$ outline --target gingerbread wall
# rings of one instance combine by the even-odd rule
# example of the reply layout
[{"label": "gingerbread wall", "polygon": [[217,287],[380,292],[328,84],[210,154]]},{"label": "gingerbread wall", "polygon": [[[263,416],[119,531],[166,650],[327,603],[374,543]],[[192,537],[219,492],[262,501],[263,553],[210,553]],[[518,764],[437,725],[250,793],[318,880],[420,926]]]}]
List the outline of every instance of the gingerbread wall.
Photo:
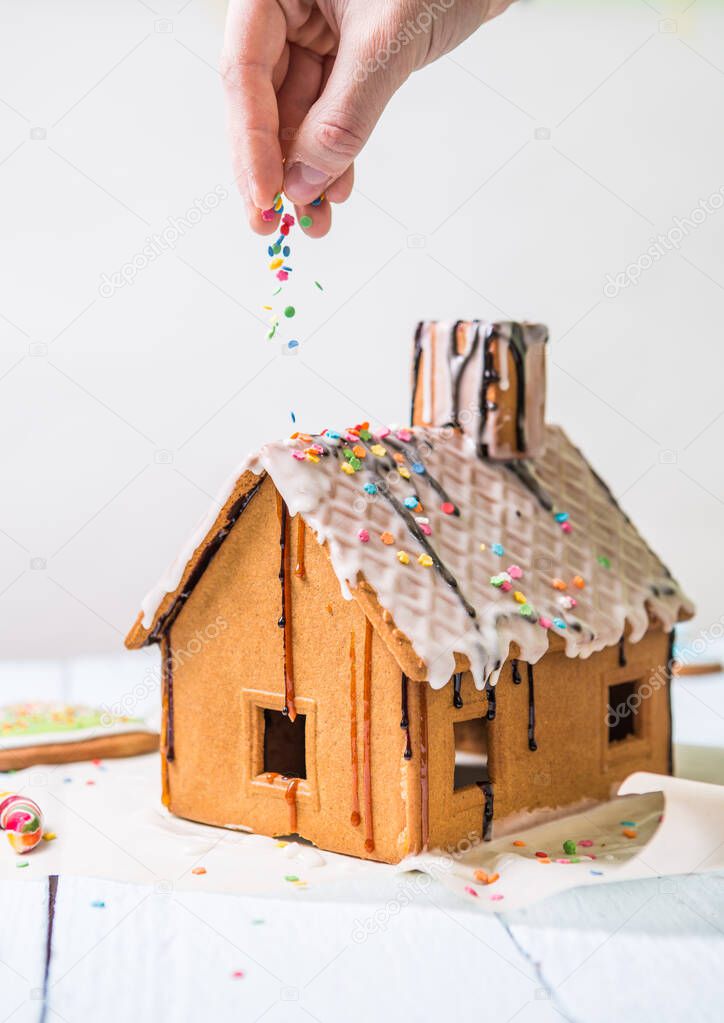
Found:
[{"label": "gingerbread wall", "polygon": [[[520,684],[514,685],[510,661],[505,665],[496,688],[496,719],[487,723],[490,774],[494,790],[494,837],[507,829],[503,819],[520,811],[545,811],[587,800],[606,800],[629,773],[642,769],[660,773],[669,772],[669,741],[670,731],[666,677],[669,636],[653,628],[637,645],[623,644],[627,666],[619,666],[619,648],[609,648],[585,660],[567,658],[562,650],[551,650],[534,668],[535,722],[535,753],[529,749],[529,692],[526,663],[519,662]],[[454,740],[452,723],[487,713],[487,695],[476,690],[468,674],[462,684],[463,708],[452,707],[452,686],[426,694],[430,754],[429,776],[430,845],[451,846],[467,835],[481,835],[484,795],[476,788],[453,791]],[[636,734],[619,742],[609,744],[606,718],[610,685],[640,678],[646,683],[657,668],[650,694],[642,699],[635,721]]]},{"label": "gingerbread wall", "polygon": [[[304,544],[305,578],[293,574],[300,553],[297,519],[290,521],[291,563],[291,634],[296,708],[306,719],[307,779],[299,782],[293,801],[286,801],[288,781],[258,777],[263,767],[263,712],[260,705],[280,711],[284,704],[283,629],[277,625],[281,614],[280,529],[276,490],[267,478],[220,549],[171,628],[174,759],[167,764],[169,807],[177,815],[213,824],[241,826],[269,835],[297,832],[323,847],[368,858],[396,860],[407,851],[407,835],[418,830],[407,822],[404,775],[415,768],[403,760],[405,736],[400,727],[400,671],[381,641],[374,636],[357,604],[344,599],[325,553],[307,529]],[[351,669],[350,643],[354,635],[357,782],[353,792]],[[372,644],[368,688],[365,694],[365,644]],[[369,757],[365,751],[365,703],[369,709]]]}]

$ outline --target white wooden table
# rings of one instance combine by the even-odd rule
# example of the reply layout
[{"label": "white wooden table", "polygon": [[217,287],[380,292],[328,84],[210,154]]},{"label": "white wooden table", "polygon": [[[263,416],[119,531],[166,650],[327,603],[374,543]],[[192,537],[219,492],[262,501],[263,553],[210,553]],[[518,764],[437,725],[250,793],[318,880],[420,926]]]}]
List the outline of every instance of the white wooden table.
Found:
[{"label": "white wooden table", "polygon": [[[0,882],[0,1023],[64,1019],[67,1023],[227,1019],[289,1023],[310,1019],[326,1023],[343,1021],[518,1020],[522,1023],[635,1021],[724,1020],[724,876],[698,875],[574,890],[513,914],[482,916],[436,884],[409,896],[409,880],[387,876],[373,885],[353,882],[294,892],[284,898],[214,895],[64,876]],[[0,666],[0,683],[5,700],[15,695],[110,702],[134,683],[129,673],[140,670],[123,659],[90,659],[66,665]],[[675,713],[678,741],[724,746],[724,679],[708,678],[677,683]],[[712,748],[708,756],[686,757],[694,772],[717,772],[722,756]],[[374,914],[379,923],[363,936],[364,923]]]}]

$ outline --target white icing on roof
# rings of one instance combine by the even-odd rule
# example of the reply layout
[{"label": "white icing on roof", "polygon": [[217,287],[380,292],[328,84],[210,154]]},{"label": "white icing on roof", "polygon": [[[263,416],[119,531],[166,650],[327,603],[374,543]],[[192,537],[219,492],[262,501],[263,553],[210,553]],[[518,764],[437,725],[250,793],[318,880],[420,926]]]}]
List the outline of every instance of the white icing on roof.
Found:
[{"label": "white icing on roof", "polygon": [[[365,440],[366,455],[357,471],[347,475],[340,466],[350,464],[342,449],[353,445],[330,435],[267,444],[236,471],[214,508],[201,523],[167,573],[143,601],[143,626],[149,629],[165,594],[175,591],[195,550],[202,544],[240,475],[248,469],[269,474],[292,514],[301,514],[320,542],[327,543],[332,565],[346,596],[361,574],[374,587],[380,605],[391,612],[396,627],[408,636],[417,655],[425,661],[430,684],[437,689],[449,680],[455,668],[454,652],[468,657],[477,687],[495,681],[513,640],[519,645],[522,659],[534,663],[546,653],[550,630],[565,639],[567,655],[585,657],[617,642],[629,623],[632,643],[638,641],[649,627],[649,611],[668,629],[693,608],[658,558],[651,551],[582,456],[558,427],[546,427],[546,453],[534,462],[518,463],[533,483],[527,485],[505,464],[478,459],[470,440],[453,429],[415,429]],[[460,514],[446,514],[443,497],[430,486],[430,478],[436,479]],[[419,562],[426,538],[440,562],[427,568]],[[405,510],[404,501],[417,492],[423,509]],[[412,470],[405,480],[391,455],[404,452],[402,468]],[[523,573],[509,581],[504,574],[514,565]],[[380,443],[387,453],[378,459],[369,448]],[[540,496],[553,498],[553,511],[543,506]],[[378,485],[378,494],[366,494],[364,485]],[[393,544],[382,543],[381,533],[393,534]],[[457,589],[444,579],[446,569],[457,582]],[[554,578],[567,584],[562,592],[553,586]],[[398,551],[410,556],[407,565],[398,560]],[[369,532],[368,542],[359,540],[360,529]],[[581,589],[573,582],[574,576],[584,581]],[[476,611],[472,618],[464,604]]]}]

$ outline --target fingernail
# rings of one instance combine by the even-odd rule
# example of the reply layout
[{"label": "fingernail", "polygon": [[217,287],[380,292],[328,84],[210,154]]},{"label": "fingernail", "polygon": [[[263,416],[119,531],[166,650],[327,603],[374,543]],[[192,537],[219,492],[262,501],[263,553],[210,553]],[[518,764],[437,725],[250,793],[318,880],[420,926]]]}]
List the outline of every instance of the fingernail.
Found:
[{"label": "fingernail", "polygon": [[317,198],[325,185],[331,180],[331,176],[324,172],[297,161],[288,168],[285,178],[284,189],[289,198],[298,203],[307,203]]}]

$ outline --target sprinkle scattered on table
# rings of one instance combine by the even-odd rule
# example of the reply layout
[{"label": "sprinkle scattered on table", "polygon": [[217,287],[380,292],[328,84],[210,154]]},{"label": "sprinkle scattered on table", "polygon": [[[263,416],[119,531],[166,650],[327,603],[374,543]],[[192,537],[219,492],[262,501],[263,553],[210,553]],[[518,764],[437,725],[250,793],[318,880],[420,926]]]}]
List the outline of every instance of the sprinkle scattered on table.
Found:
[{"label": "sprinkle scattered on table", "polygon": [[195,875],[203,875],[207,873],[206,868],[202,867],[196,867],[192,869],[191,873]]},{"label": "sprinkle scattered on table", "polygon": [[100,900],[95,900],[91,902],[91,907],[94,908],[105,908],[106,905],[104,901]]},{"label": "sprinkle scattered on table", "polygon": [[42,836],[43,841],[47,842],[51,842],[57,838],[57,834],[52,831],[46,831]]}]

